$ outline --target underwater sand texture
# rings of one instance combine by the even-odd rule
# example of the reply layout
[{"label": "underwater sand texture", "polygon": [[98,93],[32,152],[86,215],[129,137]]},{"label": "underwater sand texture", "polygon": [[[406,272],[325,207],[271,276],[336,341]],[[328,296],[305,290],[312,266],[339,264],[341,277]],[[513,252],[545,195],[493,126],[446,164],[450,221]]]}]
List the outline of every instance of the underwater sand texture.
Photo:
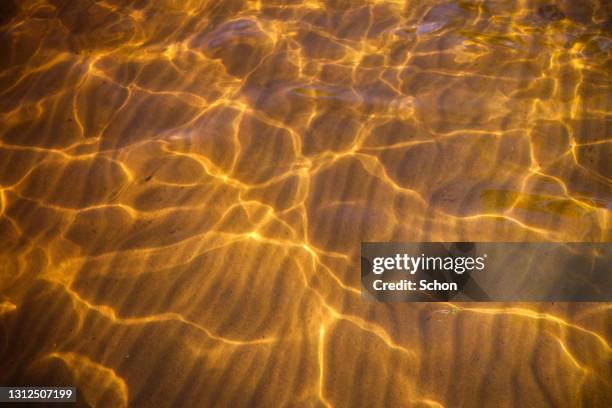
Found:
[{"label": "underwater sand texture", "polygon": [[146,0],[124,1],[1,0],[0,13],[0,385],[76,385],[80,406],[115,407],[297,406],[360,407],[608,407],[612,398],[612,316],[609,303],[467,303],[381,304],[360,300],[359,251],[361,241],[500,241],[609,242],[612,237],[611,40],[606,8],[537,1],[269,0]]}]

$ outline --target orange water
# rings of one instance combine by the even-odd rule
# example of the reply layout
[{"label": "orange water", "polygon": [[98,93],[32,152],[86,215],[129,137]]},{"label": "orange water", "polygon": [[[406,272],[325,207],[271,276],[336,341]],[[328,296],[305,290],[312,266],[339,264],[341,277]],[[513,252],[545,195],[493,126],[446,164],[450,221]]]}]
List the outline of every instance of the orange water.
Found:
[{"label": "orange water", "polygon": [[572,2],[502,1],[299,0],[13,1],[2,0],[0,40],[0,385],[77,385],[80,406],[226,406],[605,407],[612,398],[610,304],[374,304],[360,299],[358,258],[360,241],[610,241],[612,196],[610,74],[611,41],[605,6]]}]

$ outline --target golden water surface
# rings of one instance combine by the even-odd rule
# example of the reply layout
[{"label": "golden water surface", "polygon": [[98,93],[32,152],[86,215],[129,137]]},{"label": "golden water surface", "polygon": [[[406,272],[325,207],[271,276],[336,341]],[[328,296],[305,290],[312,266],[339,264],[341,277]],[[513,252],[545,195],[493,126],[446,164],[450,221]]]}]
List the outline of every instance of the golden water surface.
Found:
[{"label": "golden water surface", "polygon": [[0,13],[0,385],[75,385],[80,405],[107,407],[203,406],[607,407],[612,399],[611,304],[500,303],[374,303],[360,300],[359,249],[360,241],[610,241],[612,196],[610,76],[612,45],[606,2],[568,1],[300,0],[78,0],[1,0]]}]

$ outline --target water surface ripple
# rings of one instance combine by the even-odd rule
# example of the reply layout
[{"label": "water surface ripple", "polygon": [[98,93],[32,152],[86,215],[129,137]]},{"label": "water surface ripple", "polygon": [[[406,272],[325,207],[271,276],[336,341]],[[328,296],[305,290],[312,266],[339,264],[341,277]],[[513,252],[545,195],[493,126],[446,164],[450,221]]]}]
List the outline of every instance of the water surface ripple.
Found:
[{"label": "water surface ripple", "polygon": [[80,406],[117,407],[198,406],[607,407],[612,399],[611,322],[610,304],[490,303],[375,304],[361,301],[359,289],[359,242],[364,241],[610,241],[612,196],[610,75],[612,44],[609,6],[594,1],[254,0],[1,0],[0,13],[0,385],[77,385]]}]

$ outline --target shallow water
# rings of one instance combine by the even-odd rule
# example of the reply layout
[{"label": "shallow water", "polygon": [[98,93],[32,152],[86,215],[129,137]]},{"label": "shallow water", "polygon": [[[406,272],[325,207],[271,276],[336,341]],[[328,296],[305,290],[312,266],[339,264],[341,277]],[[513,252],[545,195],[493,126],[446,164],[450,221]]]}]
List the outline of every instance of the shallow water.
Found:
[{"label": "shallow water", "polygon": [[80,406],[432,406],[603,407],[612,397],[610,304],[379,304],[362,302],[359,292],[359,242],[364,241],[610,241],[612,199],[609,11],[602,6],[588,9],[579,2],[493,1],[306,0],[264,1],[3,1],[0,12],[0,384],[77,385]]}]

